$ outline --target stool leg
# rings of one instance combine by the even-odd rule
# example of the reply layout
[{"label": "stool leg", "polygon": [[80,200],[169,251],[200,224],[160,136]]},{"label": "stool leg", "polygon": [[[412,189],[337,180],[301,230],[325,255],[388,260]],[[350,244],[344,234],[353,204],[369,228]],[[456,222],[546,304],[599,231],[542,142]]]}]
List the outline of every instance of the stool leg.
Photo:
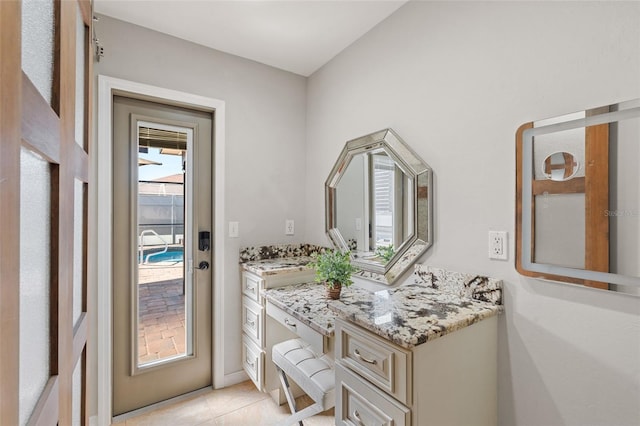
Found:
[{"label": "stool leg", "polygon": [[284,421],[280,423],[280,426],[289,426],[294,423],[298,422],[299,425],[303,426],[302,420],[312,416],[319,413],[323,411],[322,404],[316,403],[304,409],[293,414]]},{"label": "stool leg", "polygon": [[[292,415],[296,413],[296,409],[295,400],[293,397],[286,375],[283,370],[276,366],[277,371],[282,385],[284,393],[291,411]],[[300,426],[304,426],[301,420],[298,422]]]}]

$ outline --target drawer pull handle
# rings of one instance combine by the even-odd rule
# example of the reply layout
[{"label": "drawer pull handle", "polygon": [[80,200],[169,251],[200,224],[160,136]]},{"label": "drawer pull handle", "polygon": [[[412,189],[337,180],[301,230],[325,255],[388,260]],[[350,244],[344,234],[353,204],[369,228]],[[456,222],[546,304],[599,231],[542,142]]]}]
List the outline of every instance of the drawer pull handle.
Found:
[{"label": "drawer pull handle", "polygon": [[247,284],[246,287],[246,289],[252,292],[255,291],[255,286],[251,286]]},{"label": "drawer pull handle", "polygon": [[297,328],[297,325],[295,324],[296,323],[290,322],[288,318],[285,318],[284,321],[286,325],[293,328]]},{"label": "drawer pull handle", "polygon": [[375,365],[377,364],[377,360],[374,359],[372,360],[366,358],[361,355],[358,349],[355,349],[354,353],[356,357],[364,362],[370,364]]},{"label": "drawer pull handle", "polygon": [[354,410],[352,415],[353,417],[360,425],[364,424],[361,418],[359,413],[356,408],[356,410]]},{"label": "drawer pull handle", "polygon": [[247,359],[246,361],[249,366],[253,369],[255,368],[255,362],[252,362]]},{"label": "drawer pull handle", "polygon": [[255,323],[256,324],[254,320],[247,320],[247,322],[251,327],[255,327]]}]

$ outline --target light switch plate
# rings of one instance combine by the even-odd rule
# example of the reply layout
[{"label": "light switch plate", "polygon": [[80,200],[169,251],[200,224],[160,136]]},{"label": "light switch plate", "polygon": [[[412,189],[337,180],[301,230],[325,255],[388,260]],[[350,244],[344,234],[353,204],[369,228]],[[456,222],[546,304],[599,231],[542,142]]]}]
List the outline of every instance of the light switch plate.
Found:
[{"label": "light switch plate", "polygon": [[229,222],[229,237],[232,238],[238,238],[239,236],[239,222]]}]

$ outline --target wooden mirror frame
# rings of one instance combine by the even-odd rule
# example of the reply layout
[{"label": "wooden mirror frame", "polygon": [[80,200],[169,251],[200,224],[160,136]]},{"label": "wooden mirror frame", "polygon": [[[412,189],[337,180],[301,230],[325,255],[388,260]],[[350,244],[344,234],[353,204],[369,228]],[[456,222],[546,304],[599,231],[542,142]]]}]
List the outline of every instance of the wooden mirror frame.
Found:
[{"label": "wooden mirror frame", "polygon": [[[640,288],[640,277],[632,277],[610,272],[609,257],[609,217],[602,213],[609,209],[609,125],[628,118],[636,118],[640,116],[640,99],[627,102],[586,111],[584,118],[555,121],[555,123],[537,126],[534,122],[523,123],[516,132],[516,233],[515,262],[517,271],[525,276],[577,284],[595,288],[622,291],[623,288]],[[585,193],[585,270],[555,265],[535,262],[535,195],[546,194],[566,194]],[[526,164],[525,150],[532,150],[531,144],[535,135],[580,128],[585,127],[585,177],[577,177],[564,181],[555,181],[547,179],[534,179],[535,164]],[[528,247],[524,247],[528,240],[523,232],[528,233],[530,239]],[[526,205],[530,205],[529,212],[524,211]],[[527,202],[522,201],[529,196]]]}]

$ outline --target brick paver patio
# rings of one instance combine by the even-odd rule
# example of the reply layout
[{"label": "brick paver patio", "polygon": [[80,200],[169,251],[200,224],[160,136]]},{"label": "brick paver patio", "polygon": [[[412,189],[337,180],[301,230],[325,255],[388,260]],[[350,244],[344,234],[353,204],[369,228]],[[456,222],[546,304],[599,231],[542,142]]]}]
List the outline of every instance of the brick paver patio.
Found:
[{"label": "brick paver patio", "polygon": [[183,269],[181,263],[164,267],[159,265],[148,268],[140,264],[139,275],[139,325],[138,330],[139,348],[138,359],[141,364],[178,355],[185,354],[186,343],[185,328],[185,307],[183,291]]}]

